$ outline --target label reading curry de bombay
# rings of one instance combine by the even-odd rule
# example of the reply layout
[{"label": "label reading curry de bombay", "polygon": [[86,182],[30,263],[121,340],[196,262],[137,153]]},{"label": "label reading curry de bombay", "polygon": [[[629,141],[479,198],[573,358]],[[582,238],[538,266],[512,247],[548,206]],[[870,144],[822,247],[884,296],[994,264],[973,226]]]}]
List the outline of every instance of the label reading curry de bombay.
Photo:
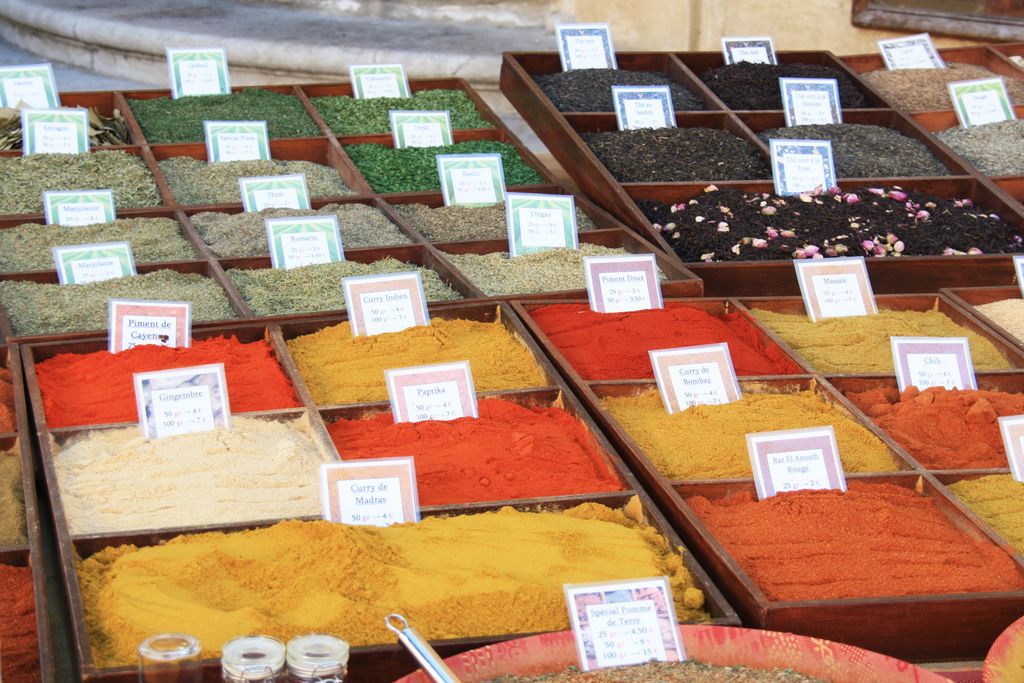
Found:
[{"label": "label reading curry de bombay", "polygon": [[43,196],[44,211],[46,223],[67,226],[79,226],[113,222],[116,218],[116,210],[112,190],[80,190],[78,191],[44,191]]},{"label": "label reading curry de bombay", "polygon": [[161,438],[181,434],[208,431],[219,428],[230,429],[231,421],[226,381],[223,363],[133,374],[133,379],[140,424],[146,438]]},{"label": "label reading curry de bombay", "polygon": [[56,108],[61,106],[51,63],[0,67],[0,106],[8,108],[16,108],[19,104],[38,109]]},{"label": "label reading curry de bombay", "polygon": [[321,465],[321,499],[324,519],[331,522],[354,525],[381,526],[420,521],[420,517],[414,460],[411,456],[350,461]]},{"label": "label reading curry de bombay", "polygon": [[798,282],[808,316],[812,322],[827,318],[860,316],[878,313],[864,257],[847,257],[836,259],[794,260]]},{"label": "label reading curry de bombay", "polygon": [[350,326],[353,336],[366,336],[399,331],[416,326],[429,326],[430,320],[421,275],[418,271],[397,273],[348,277],[341,280],[349,317]]},{"label": "label reading curry de bombay", "polygon": [[273,267],[287,270],[308,265],[334,262],[344,260],[344,255],[337,214],[328,216],[308,216],[273,218],[265,219],[265,227]]},{"label": "label reading curry de bombay", "polygon": [[555,31],[560,59],[563,71],[593,68],[618,69],[609,25],[605,23],[594,23],[592,24],[556,24]]},{"label": "label reading curry de bombay", "polygon": [[191,346],[191,303],[183,301],[157,301],[112,299],[108,302],[109,314],[108,337],[108,349],[112,354],[143,345],[157,345],[161,346],[187,348]]},{"label": "label reading curry de bombay", "polygon": [[912,385],[921,391],[931,387],[944,387],[948,389],[978,389],[967,337],[890,337],[890,338],[898,386],[900,393]]},{"label": "label reading curry de bombay", "polygon": [[776,193],[780,195],[790,195],[827,190],[837,185],[832,146],[830,140],[806,140],[772,139],[769,142],[773,179]]},{"label": "label reading curry de bombay", "polygon": [[661,397],[666,410],[670,415],[696,405],[718,405],[740,400],[742,396],[731,359],[727,343],[714,344],[648,351]]},{"label": "label reading curry de bombay", "polygon": [[981,79],[948,83],[948,88],[958,120],[963,128],[1016,119],[1015,113],[1007,92],[1003,78]]},{"label": "label reading curry de bombay", "polygon": [[83,154],[89,151],[89,112],[85,109],[21,109],[22,151],[25,156],[42,153],[51,154]]},{"label": "label reading curry de bombay", "polygon": [[534,193],[514,193],[510,192],[505,194],[506,215],[510,253],[511,257],[557,248],[578,248],[578,232],[574,197],[570,195],[554,195]]},{"label": "label reading curry de bombay", "polygon": [[771,37],[764,36],[760,37],[722,37],[721,41],[724,60],[727,65],[744,62],[770,64],[777,64],[776,55]]},{"label": "label reading curry de bombay", "polygon": [[239,183],[243,207],[246,212],[252,212],[272,208],[311,209],[305,174],[288,175],[240,178]]},{"label": "label reading curry de bombay", "polygon": [[445,206],[480,206],[497,204],[503,200],[505,189],[503,167],[501,154],[463,154],[437,155],[436,159],[444,203]]},{"label": "label reading curry de bombay", "polygon": [[207,156],[209,163],[236,161],[267,160],[271,158],[267,125],[266,121],[204,121],[204,127]]},{"label": "label reading curry de bombay", "polygon": [[836,489],[846,491],[846,483],[832,425],[821,427],[746,434],[746,440],[758,497],[760,501],[778,493],[799,490]]},{"label": "label reading curry de bombay", "polygon": [[929,34],[923,33],[899,38],[877,41],[886,69],[935,68],[941,69],[947,67],[934,46]]},{"label": "label reading curry de bombay", "polygon": [[677,127],[669,86],[611,86],[612,96],[619,131],[635,129]]},{"label": "label reading curry de bombay", "polygon": [[468,361],[409,367],[384,371],[393,416],[396,423],[430,420],[452,420],[464,417],[478,417],[477,399]]},{"label": "label reading curry de bombay", "polygon": [[130,244],[125,241],[106,243],[53,247],[52,252],[60,284],[83,284],[135,275],[136,271]]},{"label": "label reading curry de bombay", "polygon": [[654,254],[629,254],[620,256],[602,256],[584,257],[583,262],[589,303],[592,310],[601,313],[624,312],[659,308],[663,308],[663,301],[661,292],[656,261]]},{"label": "label reading curry de bombay", "polygon": [[227,94],[231,92],[228,70],[226,51],[222,48],[168,48],[166,52],[172,96],[173,99],[186,96]]},{"label": "label reading curry de bombay", "polygon": [[842,121],[838,84],[837,79],[789,78],[784,77],[779,79],[786,126],[841,123]]},{"label": "label reading curry de bombay", "polygon": [[394,147],[398,149],[409,147],[432,147],[445,146],[453,144],[453,137],[449,111],[400,111],[394,110],[389,112],[389,116],[393,135]]},{"label": "label reading curry de bombay", "polygon": [[402,64],[373,64],[371,65],[350,65],[350,79],[355,99],[392,98],[405,98],[412,97],[408,81]]}]

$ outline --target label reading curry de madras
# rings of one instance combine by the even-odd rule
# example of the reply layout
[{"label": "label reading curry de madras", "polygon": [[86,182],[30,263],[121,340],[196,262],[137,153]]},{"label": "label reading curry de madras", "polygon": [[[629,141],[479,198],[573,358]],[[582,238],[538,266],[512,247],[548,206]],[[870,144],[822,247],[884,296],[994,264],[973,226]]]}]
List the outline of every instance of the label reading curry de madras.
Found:
[{"label": "label reading curry de madras", "polygon": [[321,497],[323,518],[328,521],[350,525],[387,526],[409,522],[418,522],[420,518],[414,459],[410,457],[367,459],[321,465]]}]

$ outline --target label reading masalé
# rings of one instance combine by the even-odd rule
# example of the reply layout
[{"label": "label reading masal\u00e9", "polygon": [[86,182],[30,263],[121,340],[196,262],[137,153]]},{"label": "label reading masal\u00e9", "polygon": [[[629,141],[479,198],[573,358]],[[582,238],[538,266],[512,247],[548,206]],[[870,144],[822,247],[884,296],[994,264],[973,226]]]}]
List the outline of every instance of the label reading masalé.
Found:
[{"label": "label reading masal\u00e9", "polygon": [[158,301],[111,299],[108,303],[109,316],[108,333],[108,349],[112,354],[143,345],[156,345],[177,348],[187,348],[191,346],[191,303],[184,301]]},{"label": "label reading masal\u00e9", "polygon": [[246,212],[254,212],[269,208],[311,209],[310,199],[304,174],[240,178],[239,183],[243,207]]},{"label": "label reading masal\u00e9", "polygon": [[948,389],[977,389],[977,385],[970,352],[968,339],[964,337],[894,337],[890,337],[898,387],[901,393],[910,386],[922,390],[932,387],[944,387]]},{"label": "label reading masal\u00e9", "polygon": [[786,126],[842,123],[838,83],[836,79],[792,78],[778,78],[780,87]]},{"label": "label reading masal\u00e9", "polygon": [[831,140],[805,140],[771,139],[769,143],[775,192],[780,195],[791,195],[826,190],[836,186],[836,177]]},{"label": "label reading masal\u00e9", "polygon": [[60,284],[83,284],[135,275],[136,271],[130,244],[125,241],[105,243],[53,247],[52,252]]},{"label": "label reading masal\u00e9", "polygon": [[235,161],[266,160],[271,159],[268,130],[266,121],[204,121],[204,129],[208,163]]},{"label": "label reading masal\u00e9", "polygon": [[208,431],[219,428],[230,429],[231,420],[226,381],[223,363],[152,372],[134,373],[133,378],[139,419],[144,435],[148,438],[161,438],[181,434]]},{"label": "label reading masal\u00e9", "polygon": [[794,260],[798,282],[808,316],[812,322],[827,318],[863,316],[878,313],[864,257],[848,257],[838,259]]},{"label": "label reading masal\u00e9", "polygon": [[342,278],[342,286],[353,336],[366,336],[399,331],[416,326],[429,326],[430,320],[421,275],[418,271],[397,273]]},{"label": "label reading masal\u00e9", "polygon": [[89,114],[87,109],[21,109],[22,151],[25,156],[44,153],[51,154],[83,154],[89,151]]},{"label": "label reading masal\u00e9", "polygon": [[661,397],[666,410],[670,415],[696,405],[718,405],[740,400],[742,396],[732,362],[727,343],[714,344],[648,351]]},{"label": "label reading masal\u00e9", "polygon": [[271,259],[273,267],[287,270],[308,265],[334,262],[344,260],[344,252],[341,240],[338,215],[327,216],[305,216],[274,218],[265,218],[265,227]]},{"label": "label reading masal\u00e9", "polygon": [[450,363],[409,367],[385,371],[385,378],[395,423],[435,420],[452,420],[464,417],[478,417],[477,399],[468,360]]},{"label": "label reading masal\u00e9", "polygon": [[607,313],[664,308],[656,259],[653,254],[628,254],[620,256],[600,256],[584,257],[583,263],[590,308],[596,312]]},{"label": "label reading masal\u00e9", "polygon": [[604,23],[593,23],[591,24],[556,24],[555,31],[561,64],[563,71],[594,68],[609,69],[618,69],[609,25]]},{"label": "label reading masal\u00e9", "polygon": [[79,226],[113,222],[116,218],[116,210],[112,190],[78,190],[76,191],[46,191],[42,194],[46,224],[56,224],[66,226]]},{"label": "label reading masal\u00e9", "polygon": [[832,425],[820,427],[746,434],[746,440],[758,497],[762,500],[782,492],[810,489],[814,490],[835,489],[846,491],[846,483]]},{"label": "label reading masal\u00e9", "polygon": [[321,465],[321,498],[323,520],[351,525],[380,526],[420,521],[420,516],[414,460],[411,456],[390,458],[368,459]]},{"label": "label reading masal\u00e9", "polygon": [[771,37],[763,36],[761,37],[722,37],[721,41],[724,60],[726,65],[744,62],[770,64],[777,64],[776,55]]},{"label": "label reading masal\u00e9", "polygon": [[964,128],[1015,119],[1015,113],[1002,77],[953,82],[947,85],[959,123]]},{"label": "label reading masal\u00e9", "polygon": [[40,64],[0,67],[0,107],[15,108],[20,104],[37,109],[49,109],[61,107],[52,66],[49,62]]},{"label": "label reading masal\u00e9", "polygon": [[510,192],[505,194],[506,215],[510,253],[511,257],[557,248],[578,248],[578,231],[574,198],[572,195],[558,195]]},{"label": "label reading masal\u00e9", "polygon": [[227,94],[231,92],[228,70],[226,51],[222,48],[168,48],[166,52],[171,90],[173,99],[186,96]]},{"label": "label reading masal\u00e9", "polygon": [[1003,443],[1012,477],[1019,482],[1024,482],[1024,415],[998,417],[998,422]]},{"label": "label reading masal\u00e9", "polygon": [[409,147],[434,147],[445,146],[453,144],[453,137],[449,111],[400,111],[394,110],[389,112],[389,116],[393,134],[394,148],[399,149]]},{"label": "label reading masal\u00e9", "polygon": [[892,39],[878,41],[880,52],[887,69],[935,68],[940,69],[947,67],[934,46],[929,34],[924,33]]},{"label": "label reading masal\u00e9", "polygon": [[370,65],[352,65],[349,70],[351,83],[355,99],[370,99],[383,97],[390,98],[411,98],[411,93],[408,81],[402,64],[372,64]]},{"label": "label reading masal\u00e9", "polygon": [[463,154],[437,155],[436,160],[444,202],[444,206],[481,206],[497,204],[502,201],[505,193],[504,173],[501,154]]},{"label": "label reading masal\u00e9", "polygon": [[619,130],[676,127],[676,121],[669,86],[611,86],[612,96],[617,123]]},{"label": "label reading masal\u00e9", "polygon": [[651,660],[664,661],[685,661],[686,653],[677,628],[673,599],[667,576],[616,581],[564,585],[566,602],[576,643],[580,669],[587,671],[603,668],[645,663]]}]

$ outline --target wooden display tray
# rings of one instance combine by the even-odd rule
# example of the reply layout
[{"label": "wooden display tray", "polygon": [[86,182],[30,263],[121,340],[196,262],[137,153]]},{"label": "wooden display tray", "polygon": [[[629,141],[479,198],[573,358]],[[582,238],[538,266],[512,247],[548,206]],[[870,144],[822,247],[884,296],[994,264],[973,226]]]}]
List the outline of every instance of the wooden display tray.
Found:
[{"label": "wooden display tray", "polygon": [[973,287],[944,289],[941,294],[960,307],[969,315],[975,318],[999,334],[1004,342],[1024,350],[1024,339],[1017,337],[976,308],[977,306],[1007,299],[1021,299],[1021,288],[1015,285],[1005,287]]}]

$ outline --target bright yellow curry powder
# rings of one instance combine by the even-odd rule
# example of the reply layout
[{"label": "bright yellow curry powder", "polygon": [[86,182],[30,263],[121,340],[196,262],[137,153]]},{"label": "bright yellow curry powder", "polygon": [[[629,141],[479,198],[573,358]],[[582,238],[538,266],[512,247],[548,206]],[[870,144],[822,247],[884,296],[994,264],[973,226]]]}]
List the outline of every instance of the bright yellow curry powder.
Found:
[{"label": "bright yellow curry powder", "polygon": [[388,369],[465,360],[469,361],[476,391],[480,392],[546,386],[543,375],[524,344],[509,333],[499,320],[488,322],[454,319],[432,318],[429,326],[412,327],[400,332],[353,338],[348,321],[288,341],[288,347],[315,401],[320,405],[347,404],[388,400],[383,371]]},{"label": "bright yellow curry powder", "polygon": [[[240,634],[263,633],[286,641],[299,633],[320,632],[338,635],[354,646],[393,643],[395,638],[384,626],[384,616],[397,610],[430,639],[568,629],[562,584],[669,575],[680,620],[707,621],[703,594],[694,584],[679,555],[654,528],[634,522],[623,512],[590,502],[564,512],[528,513],[506,508],[496,512],[440,518],[384,528],[340,525],[326,522],[286,521],[265,529],[178,537],[161,546],[108,548],[79,564],[85,613],[95,658],[100,667],[134,664],[138,643],[151,633],[187,632],[201,641],[205,656],[217,656],[222,643]],[[626,508],[636,518],[636,500]]]},{"label": "bright yellow curry powder", "polygon": [[1024,483],[1015,481],[1010,474],[982,476],[976,479],[965,479],[947,486],[957,497],[1019,552],[1024,551]]},{"label": "bright yellow curry powder", "polygon": [[699,479],[750,478],[752,474],[745,438],[747,433],[833,425],[844,472],[893,472],[898,468],[884,443],[863,426],[822,400],[812,390],[787,394],[763,393],[745,393],[742,400],[726,404],[696,406],[670,415],[666,413],[658,391],[652,390],[634,397],[611,397],[603,399],[603,405],[637,443],[659,471],[670,479]]}]

